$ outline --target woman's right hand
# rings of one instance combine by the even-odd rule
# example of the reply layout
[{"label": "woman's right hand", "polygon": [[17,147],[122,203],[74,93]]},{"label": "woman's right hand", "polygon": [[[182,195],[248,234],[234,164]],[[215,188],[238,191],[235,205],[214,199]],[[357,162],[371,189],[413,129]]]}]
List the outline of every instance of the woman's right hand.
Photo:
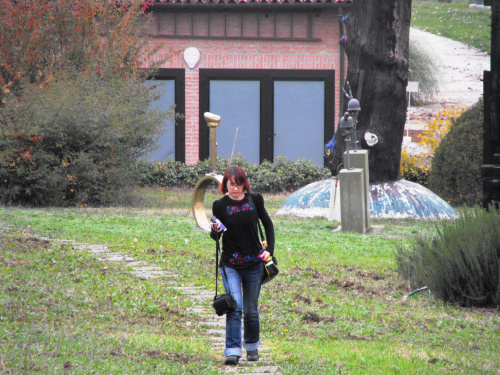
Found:
[{"label": "woman's right hand", "polygon": [[211,230],[217,232],[221,232],[222,230],[219,223],[210,222],[210,226]]}]

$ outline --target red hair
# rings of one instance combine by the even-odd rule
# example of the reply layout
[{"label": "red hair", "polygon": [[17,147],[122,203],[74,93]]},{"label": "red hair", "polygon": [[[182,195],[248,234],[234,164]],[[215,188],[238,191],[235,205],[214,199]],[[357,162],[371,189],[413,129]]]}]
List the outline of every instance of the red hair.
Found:
[{"label": "red hair", "polygon": [[219,188],[222,194],[228,193],[227,185],[228,181],[232,181],[239,185],[243,185],[243,191],[250,193],[251,191],[246,175],[242,168],[238,166],[229,166],[226,170]]}]

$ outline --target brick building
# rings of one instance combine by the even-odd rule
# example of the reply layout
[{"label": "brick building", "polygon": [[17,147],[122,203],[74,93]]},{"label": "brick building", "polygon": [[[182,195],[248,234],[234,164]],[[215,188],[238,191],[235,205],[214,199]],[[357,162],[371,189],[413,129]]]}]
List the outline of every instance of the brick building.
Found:
[{"label": "brick building", "polygon": [[233,148],[253,164],[284,155],[293,160],[306,157],[322,167],[324,146],[332,137],[343,97],[339,94],[345,70],[344,53],[339,41],[343,33],[343,18],[348,12],[351,1],[329,0],[266,0],[201,0],[156,0],[151,8],[154,19],[148,31],[155,41],[166,43],[166,49],[179,52],[159,71],[158,79],[167,81],[167,89],[162,102],[165,106],[176,103],[176,111],[184,117],[171,127],[160,142],[161,147],[151,159],[160,160],[171,158],[191,164],[209,157],[209,130],[202,114],[208,111],[222,116],[221,126],[217,128],[218,156],[227,157],[231,155]]}]

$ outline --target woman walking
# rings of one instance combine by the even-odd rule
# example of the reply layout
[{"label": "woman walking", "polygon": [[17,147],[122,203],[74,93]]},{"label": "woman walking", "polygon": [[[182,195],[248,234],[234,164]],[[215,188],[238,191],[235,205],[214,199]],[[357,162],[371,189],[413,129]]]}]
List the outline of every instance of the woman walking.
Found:
[{"label": "woman walking", "polygon": [[[218,239],[222,234],[222,252],[220,265],[224,288],[230,291],[237,304],[236,309],[226,315],[226,346],[224,352],[226,359],[224,364],[237,366],[242,354],[242,345],[245,349],[247,354],[247,361],[259,361],[258,350],[260,343],[260,325],[258,307],[258,302],[264,270],[263,260],[273,255],[275,242],[274,228],[273,223],[265,208],[263,196],[257,193],[252,193],[245,173],[240,166],[229,166],[226,171],[219,189],[224,196],[213,203],[212,211],[214,216],[220,220],[227,229],[223,233],[218,223],[211,223],[211,238]],[[258,224],[259,218],[263,224],[268,244],[267,250],[263,250],[259,239]],[[242,344],[242,315],[244,324],[244,335]]]}]

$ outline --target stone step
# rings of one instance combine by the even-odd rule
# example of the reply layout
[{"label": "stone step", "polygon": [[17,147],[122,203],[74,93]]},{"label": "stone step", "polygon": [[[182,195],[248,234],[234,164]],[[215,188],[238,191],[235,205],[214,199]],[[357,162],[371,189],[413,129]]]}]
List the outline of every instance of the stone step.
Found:
[{"label": "stone step", "polygon": [[208,334],[213,335],[221,336],[225,337],[225,329],[208,329],[207,332]]},{"label": "stone step", "polygon": [[144,280],[149,279],[153,279],[158,278],[163,276],[166,277],[170,277],[171,274],[165,271],[161,271],[147,270],[137,269],[139,270],[134,270],[130,271],[131,273],[140,279]]},{"label": "stone step", "polygon": [[148,267],[148,266],[147,262],[143,261],[132,261],[126,264],[128,265],[126,266],[131,267],[145,267],[158,269],[162,270],[161,269],[160,267]]},{"label": "stone step", "polygon": [[100,256],[96,258],[101,261],[116,262],[127,262],[134,261],[134,258],[127,255],[125,255],[117,253],[113,253],[109,255],[111,256]]},{"label": "stone step", "polygon": [[94,253],[98,253],[107,252],[109,251],[107,247],[107,246],[99,244],[95,245],[78,243],[75,243],[74,246],[80,249],[83,249],[88,250]]},{"label": "stone step", "polygon": [[197,324],[201,326],[218,327],[225,327],[225,322],[213,322],[202,321]]},{"label": "stone step", "polygon": [[226,366],[225,368],[225,372],[230,373],[238,373],[250,375],[255,374],[253,375],[270,374],[274,374],[278,375],[276,366],[256,366],[252,368],[246,366],[242,366],[240,360],[240,365],[234,367],[230,366]]}]

